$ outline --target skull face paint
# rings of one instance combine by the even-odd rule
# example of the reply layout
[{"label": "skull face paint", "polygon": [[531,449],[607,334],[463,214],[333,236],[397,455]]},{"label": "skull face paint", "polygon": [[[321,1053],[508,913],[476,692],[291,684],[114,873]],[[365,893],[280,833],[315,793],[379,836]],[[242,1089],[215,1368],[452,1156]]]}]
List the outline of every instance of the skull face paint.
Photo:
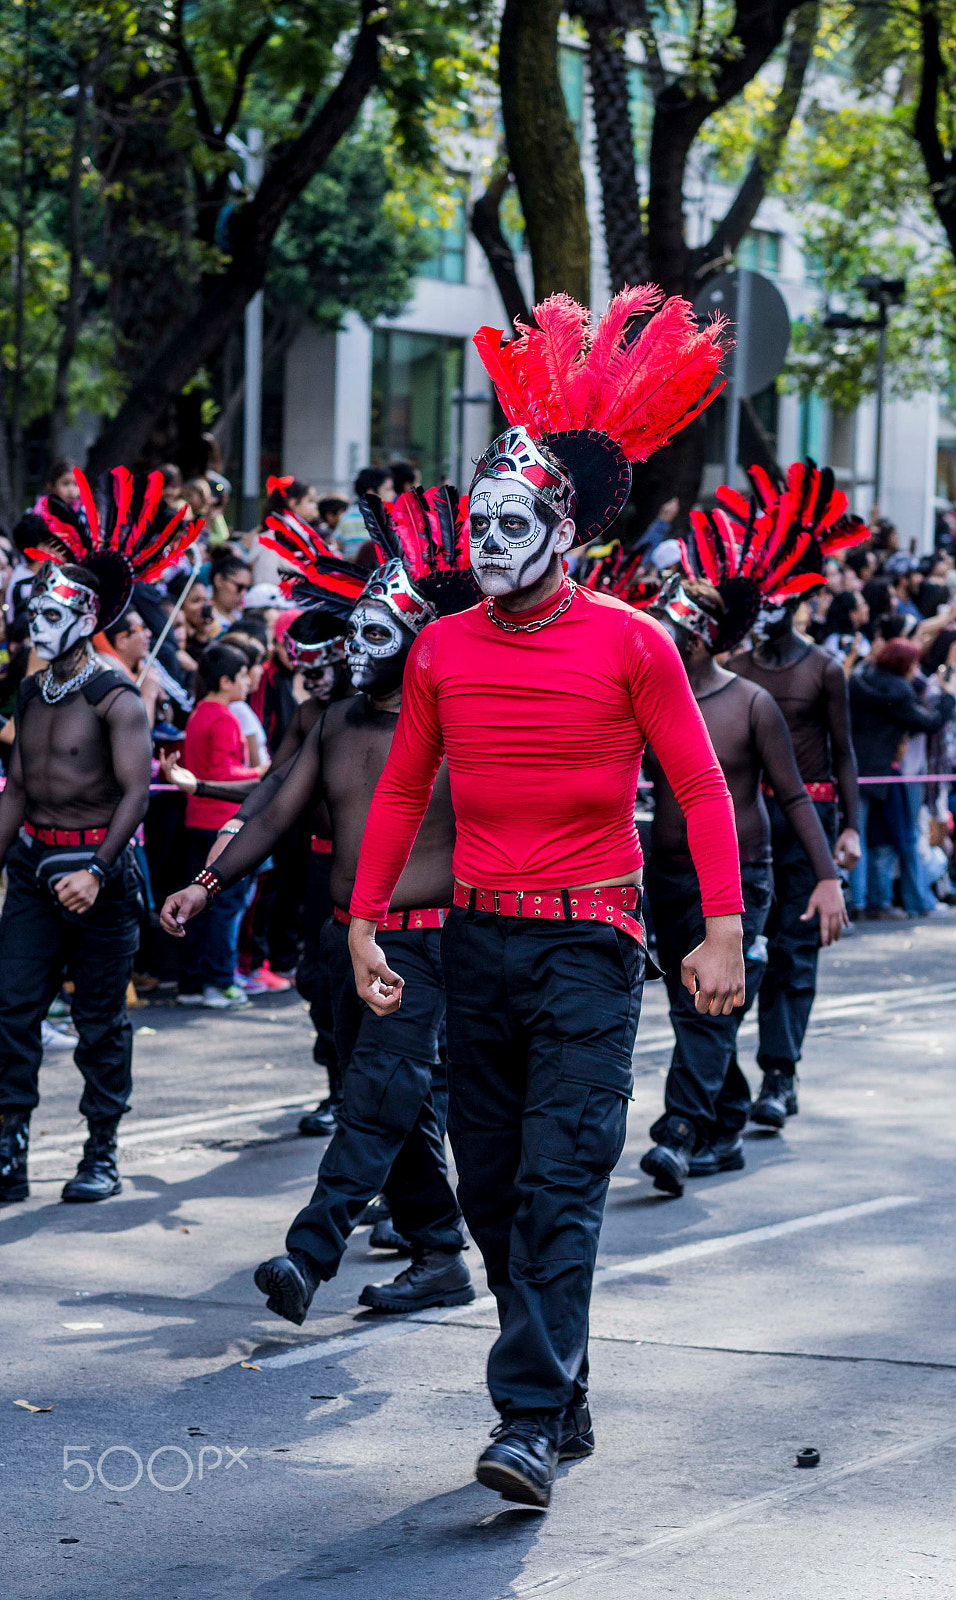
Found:
[{"label": "skull face paint", "polygon": [[94,593],[60,573],[56,567],[41,569],[36,578],[28,605],[30,640],[41,660],[51,661],[66,653],[95,632],[99,607]]},{"label": "skull face paint", "polygon": [[361,598],[349,618],[346,631],[346,662],[353,686],[364,693],[383,695],[391,692],[401,684],[405,662],[416,634],[398,622],[382,601]]},{"label": "skull face paint", "polygon": [[571,542],[560,533],[568,524],[562,521],[550,527],[524,479],[515,473],[482,477],[476,483],[469,498],[471,566],[483,593],[490,596],[501,596],[529,588],[545,574],[557,549],[566,547]]},{"label": "skull face paint", "polygon": [[788,604],[771,602],[761,608],[752,628],[752,637],[759,643],[771,643],[784,637],[792,626],[793,610]]}]

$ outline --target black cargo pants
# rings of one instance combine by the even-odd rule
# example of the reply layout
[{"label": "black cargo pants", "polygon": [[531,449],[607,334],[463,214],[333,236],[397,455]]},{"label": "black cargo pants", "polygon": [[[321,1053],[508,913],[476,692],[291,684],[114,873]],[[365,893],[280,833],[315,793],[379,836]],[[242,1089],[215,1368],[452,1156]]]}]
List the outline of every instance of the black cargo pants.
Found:
[{"label": "black cargo pants", "polygon": [[503,1415],[532,1414],[552,1419],[586,1388],[589,1300],[608,1181],[624,1145],[627,1106],[633,1083],[631,1065],[645,974],[644,950],[636,940],[608,925],[588,922],[545,924],[452,908],[442,934],[449,1068],[449,1132],[459,1174],[459,1201],[484,1262],[498,1307],[500,1334],[489,1356],[488,1382],[494,1404]]}]

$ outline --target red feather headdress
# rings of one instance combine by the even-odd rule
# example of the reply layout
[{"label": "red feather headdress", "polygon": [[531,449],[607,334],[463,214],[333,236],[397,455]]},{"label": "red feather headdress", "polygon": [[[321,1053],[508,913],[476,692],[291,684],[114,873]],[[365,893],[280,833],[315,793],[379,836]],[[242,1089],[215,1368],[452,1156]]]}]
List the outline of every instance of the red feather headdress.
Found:
[{"label": "red feather headdress", "polygon": [[363,592],[374,581],[378,586],[375,597],[390,605],[404,625],[419,628],[434,617],[467,608],[480,598],[470,567],[467,502],[450,486],[412,490],[387,503],[372,494],[359,500],[362,514],[380,562],[374,573],[334,555],[318,534],[289,511],[265,519],[273,537],[261,541],[297,569],[298,577],[282,586],[301,607],[319,606],[345,619]]},{"label": "red feather headdress", "polygon": [[[596,325],[583,307],[566,294],[555,294],[534,307],[535,329],[516,322],[519,337],[505,344],[501,330],[481,328],[473,340],[514,434],[520,429],[535,461],[530,472],[514,462],[517,439],[501,449],[505,434],[479,459],[475,475],[520,471],[537,495],[562,514],[575,517],[580,539],[589,540],[610,527],[626,500],[631,481],[630,462],[642,461],[696,418],[724,387],[717,376],[724,349],[725,322],[720,317],[699,329],[690,304],[677,297],[665,301],[658,287],[648,285],[624,289],[612,299]],[[554,490],[539,480],[557,465],[564,482]],[[635,316],[649,316],[639,336],[629,340],[627,329]]]},{"label": "red feather headdress", "polygon": [[[849,513],[846,494],[836,488],[832,468],[819,469],[811,459],[789,465],[783,490],[777,488],[762,468],[753,464],[747,472],[755,493],[750,500],[735,490],[722,486],[716,491],[717,499],[740,529],[754,522],[762,527],[767,538],[785,536],[787,530],[802,530],[808,533],[808,562],[813,571],[822,573],[825,561],[865,542],[872,536],[864,520]],[[806,581],[802,586],[804,590],[816,585]]]},{"label": "red feather headdress", "polygon": [[129,604],[135,581],[149,582],[174,563],[195,540],[204,526],[203,520],[186,521],[186,505],[165,521],[161,521],[162,472],[134,476],[124,467],[115,467],[98,480],[98,504],[81,469],[73,469],[80,499],[72,506],[54,496],[47,496],[40,506],[41,518],[66,553],[53,555],[29,548],[26,555],[61,565],[72,563],[85,568],[98,578],[100,595],[98,622],[101,630],[115,622]]}]

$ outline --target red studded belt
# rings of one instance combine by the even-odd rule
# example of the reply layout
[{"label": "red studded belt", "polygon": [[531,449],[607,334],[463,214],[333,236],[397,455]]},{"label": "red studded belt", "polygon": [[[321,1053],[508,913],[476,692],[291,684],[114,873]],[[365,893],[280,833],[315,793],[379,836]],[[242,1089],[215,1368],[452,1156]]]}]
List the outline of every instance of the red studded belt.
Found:
[{"label": "red studded belt", "polygon": [[39,827],[25,821],[23,825],[24,831],[39,842],[46,845],[69,846],[97,845],[103,842],[107,833],[107,827],[97,827],[80,830],[67,830]]},{"label": "red studded belt", "polygon": [[[837,801],[838,797],[836,786],[833,782],[809,782],[804,785],[808,795],[814,802],[828,802],[833,803]],[[763,794],[769,798],[773,798],[774,794],[773,788],[768,784],[762,784]]]},{"label": "red studded belt", "polygon": [[[413,931],[428,929],[440,929],[444,924],[447,908],[417,908],[408,910],[390,912],[377,925],[378,932]],[[347,927],[351,922],[352,918],[349,912],[335,905],[333,909],[334,920]]]},{"label": "red studded belt", "polygon": [[627,885],[599,886],[591,889],[533,890],[498,890],[468,886],[455,880],[453,904],[463,909],[512,918],[573,921],[593,921],[607,923],[623,931],[643,945],[644,937],[640,914],[642,891],[641,886]]},{"label": "red studded belt", "polygon": [[318,853],[324,855],[332,855],[332,843],[331,839],[323,838],[317,835],[312,835],[311,840],[311,849],[313,853]]}]

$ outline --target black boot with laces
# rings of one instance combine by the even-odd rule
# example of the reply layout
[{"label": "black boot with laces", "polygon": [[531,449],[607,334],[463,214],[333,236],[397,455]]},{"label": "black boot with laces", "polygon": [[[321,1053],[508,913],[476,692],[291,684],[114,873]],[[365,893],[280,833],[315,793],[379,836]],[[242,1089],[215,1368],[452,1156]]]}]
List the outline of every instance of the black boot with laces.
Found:
[{"label": "black boot with laces", "polygon": [[498,1492],[506,1500],[543,1509],[548,1507],[559,1456],[553,1433],[553,1419],[529,1415],[505,1418],[492,1432],[492,1442],[481,1455],[476,1466],[476,1478],[483,1485]]},{"label": "black boot with laces", "polygon": [[8,1110],[0,1115],[0,1203],[20,1201],[28,1198],[27,1163],[30,1111]]},{"label": "black boot with laces", "polygon": [[116,1144],[119,1119],[89,1120],[89,1134],[76,1174],[64,1187],[60,1198],[67,1202],[96,1202],[121,1193],[122,1185],[116,1162]]},{"label": "black boot with laces", "polygon": [[382,1285],[367,1285],[361,1292],[359,1303],[380,1313],[409,1313],[436,1306],[456,1306],[470,1303],[476,1297],[468,1269],[460,1252],[452,1253],[432,1251],[417,1251],[411,1266],[398,1275],[393,1282]]}]

